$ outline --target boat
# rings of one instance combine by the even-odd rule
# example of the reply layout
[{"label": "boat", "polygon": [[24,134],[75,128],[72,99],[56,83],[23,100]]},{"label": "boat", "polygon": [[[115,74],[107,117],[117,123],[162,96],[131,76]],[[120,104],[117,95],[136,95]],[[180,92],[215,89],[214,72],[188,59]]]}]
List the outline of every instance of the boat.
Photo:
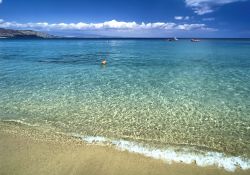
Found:
[{"label": "boat", "polygon": [[200,42],[200,40],[198,39],[191,39],[191,42]]},{"label": "boat", "polygon": [[179,40],[175,37],[173,38],[169,38],[168,41],[177,41]]}]

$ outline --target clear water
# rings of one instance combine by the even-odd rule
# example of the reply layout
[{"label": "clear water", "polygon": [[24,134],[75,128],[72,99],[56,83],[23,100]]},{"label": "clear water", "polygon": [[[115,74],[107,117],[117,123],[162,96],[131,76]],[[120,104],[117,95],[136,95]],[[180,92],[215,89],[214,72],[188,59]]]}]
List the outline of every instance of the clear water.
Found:
[{"label": "clear water", "polygon": [[[194,147],[201,150],[213,150],[230,155],[250,158],[250,40],[204,40],[198,43],[193,43],[188,40],[181,40],[177,42],[170,42],[163,40],[0,40],[0,120],[17,120],[67,133],[75,133],[86,136],[99,136],[117,139],[125,139],[160,147],[168,145],[179,147]],[[105,66],[101,66],[100,62],[105,57],[109,63]]]}]

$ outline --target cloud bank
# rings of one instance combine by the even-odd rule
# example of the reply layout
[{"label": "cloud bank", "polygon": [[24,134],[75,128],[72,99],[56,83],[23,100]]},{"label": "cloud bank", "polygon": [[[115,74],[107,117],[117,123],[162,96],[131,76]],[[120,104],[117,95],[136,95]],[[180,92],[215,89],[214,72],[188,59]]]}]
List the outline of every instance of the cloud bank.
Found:
[{"label": "cloud bank", "polygon": [[202,15],[213,12],[214,10],[214,8],[227,4],[242,1],[247,1],[245,0],[185,0],[186,6],[192,8],[196,14],[201,15]]},{"label": "cloud bank", "polygon": [[53,23],[51,24],[46,22],[30,23],[5,22],[4,20],[0,21],[0,27],[3,28],[25,29],[42,30],[48,30],[46,31],[55,30],[82,30],[80,31],[89,30],[116,30],[118,31],[125,30],[129,31],[134,30],[151,30],[156,29],[169,31],[178,30],[208,30],[212,31],[216,29],[207,27],[205,24],[178,24],[171,22],[167,23],[163,22],[147,23],[126,22],[113,20],[104,22],[102,23],[86,23],[82,22],[76,23]]}]

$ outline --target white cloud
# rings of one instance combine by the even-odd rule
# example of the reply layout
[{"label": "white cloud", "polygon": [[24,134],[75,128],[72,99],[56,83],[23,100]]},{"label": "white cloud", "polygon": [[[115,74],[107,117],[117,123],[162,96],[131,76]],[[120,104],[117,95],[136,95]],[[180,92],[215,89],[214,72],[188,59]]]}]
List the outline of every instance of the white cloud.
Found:
[{"label": "white cloud", "polygon": [[177,20],[182,20],[183,18],[183,16],[175,16],[174,18]]},{"label": "white cloud", "polygon": [[206,25],[204,24],[181,24],[183,25],[178,25],[178,27],[176,28],[183,30],[187,30],[198,29],[202,29],[206,27]]},{"label": "white cloud", "polygon": [[2,0],[0,0],[0,3],[2,3]]},{"label": "white cloud", "polygon": [[155,29],[168,31],[181,30],[207,30],[212,29],[203,24],[178,24],[170,22],[168,23],[160,22],[150,23],[146,23],[126,22],[113,20],[104,22],[102,23],[86,23],[82,22],[76,23],[54,23],[50,24],[46,22],[32,23],[24,23],[10,22],[6,22],[2,20],[2,22],[0,22],[0,27],[5,28],[23,29],[44,30],[78,30],[82,31],[91,30],[115,30],[119,31],[124,30],[130,31],[128,30],[150,30]]},{"label": "white cloud", "polygon": [[174,19],[177,20],[189,20],[191,18],[188,16],[175,16]]},{"label": "white cloud", "polygon": [[209,18],[204,18],[201,20],[206,21],[214,21],[216,19],[211,17]]},{"label": "white cloud", "polygon": [[185,2],[187,6],[192,8],[196,14],[201,15],[213,12],[215,7],[221,6],[226,4],[242,1],[248,1],[246,0],[185,0]]}]

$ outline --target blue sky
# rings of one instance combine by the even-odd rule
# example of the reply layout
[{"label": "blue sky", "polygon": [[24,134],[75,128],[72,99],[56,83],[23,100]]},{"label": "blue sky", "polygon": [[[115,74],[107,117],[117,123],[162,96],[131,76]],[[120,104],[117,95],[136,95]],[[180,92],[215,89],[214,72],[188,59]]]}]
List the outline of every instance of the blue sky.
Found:
[{"label": "blue sky", "polygon": [[16,29],[30,29],[48,32],[52,34],[70,36],[105,36],[138,37],[171,37],[175,36],[180,37],[250,37],[250,0],[0,0],[0,27]]}]

